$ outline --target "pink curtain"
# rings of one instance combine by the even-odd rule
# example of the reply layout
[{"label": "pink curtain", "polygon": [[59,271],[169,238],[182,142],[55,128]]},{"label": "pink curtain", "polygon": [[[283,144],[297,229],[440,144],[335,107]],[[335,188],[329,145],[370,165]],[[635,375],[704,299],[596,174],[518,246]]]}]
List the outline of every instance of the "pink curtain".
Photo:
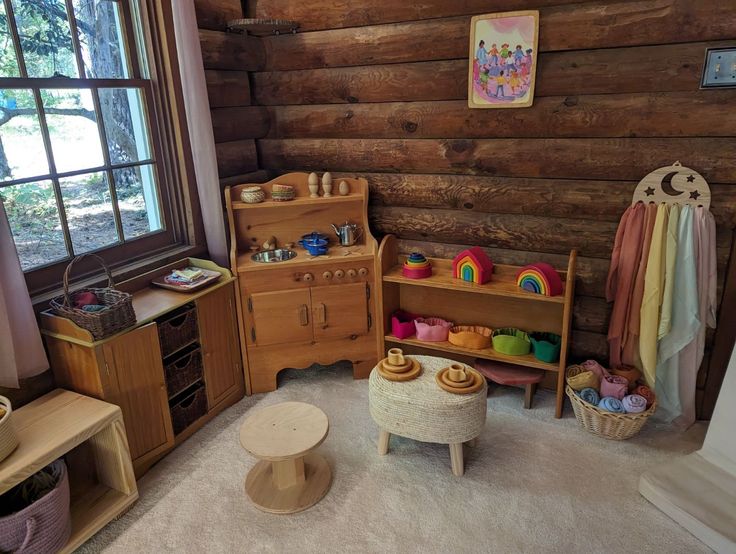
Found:
[{"label": "pink curtain", "polygon": [[0,199],[0,375],[0,387],[19,388],[19,379],[28,378],[43,372],[49,367],[29,295],[3,204]]},{"label": "pink curtain", "polygon": [[201,210],[203,218],[208,249],[211,257],[218,264],[229,267],[222,203],[213,131],[194,3],[190,0],[176,3],[173,14],[177,51],[181,77],[186,114]]}]

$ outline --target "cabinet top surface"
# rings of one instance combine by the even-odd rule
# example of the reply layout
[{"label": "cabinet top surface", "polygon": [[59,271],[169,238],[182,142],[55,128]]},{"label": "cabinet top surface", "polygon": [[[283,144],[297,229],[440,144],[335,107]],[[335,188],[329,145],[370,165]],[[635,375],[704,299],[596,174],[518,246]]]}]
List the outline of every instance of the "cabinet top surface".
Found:
[{"label": "cabinet top surface", "polygon": [[80,444],[121,416],[120,408],[105,402],[62,389],[57,389],[12,412],[13,424],[20,444],[12,454],[0,463],[0,494],[5,492],[38,470]]},{"label": "cabinet top surface", "polygon": [[296,269],[300,268],[307,269],[322,263],[334,265],[339,262],[349,262],[370,261],[374,259],[373,250],[370,245],[357,245],[352,247],[331,246],[326,255],[312,256],[304,249],[300,247],[296,247],[297,256],[289,260],[275,263],[264,263],[256,262],[251,259],[251,253],[243,253],[238,256],[237,265],[238,272],[251,271],[266,271],[275,269],[290,268]]},{"label": "cabinet top surface", "polygon": [[454,290],[475,293],[509,297],[553,303],[564,304],[565,300],[564,280],[566,272],[558,271],[563,281],[563,291],[561,295],[549,297],[524,290],[517,286],[516,275],[521,267],[499,264],[495,265],[491,281],[484,284],[478,284],[461,280],[453,277],[452,266],[452,260],[446,259],[430,258],[433,272],[432,276],[422,279],[411,279],[406,277],[401,273],[405,257],[400,257],[399,263],[384,274],[383,278],[384,282],[392,282],[410,285]]},{"label": "cabinet top surface", "polygon": [[257,458],[275,461],[291,459],[305,454],[323,442],[327,435],[329,427],[328,418],[320,408],[304,402],[284,402],[261,409],[252,415],[243,423],[240,433],[240,440],[242,447]]}]

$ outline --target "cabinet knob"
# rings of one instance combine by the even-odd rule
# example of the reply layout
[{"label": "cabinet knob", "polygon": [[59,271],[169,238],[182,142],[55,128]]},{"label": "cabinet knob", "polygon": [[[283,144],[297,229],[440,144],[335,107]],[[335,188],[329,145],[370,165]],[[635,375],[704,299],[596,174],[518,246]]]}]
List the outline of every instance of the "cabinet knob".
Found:
[{"label": "cabinet knob", "polygon": [[351,268],[349,270],[348,268],[347,274],[350,278],[354,278],[357,274],[356,270]]},{"label": "cabinet knob", "polygon": [[305,273],[303,276],[303,280],[307,282],[311,282],[315,279],[314,278],[313,274],[309,273]]},{"label": "cabinet knob", "polygon": [[331,271],[324,271],[322,275],[325,280],[329,280],[331,279],[333,275]]},{"label": "cabinet knob", "polygon": [[363,267],[358,270],[358,274],[362,277],[366,277],[368,274],[368,269],[364,267]]},{"label": "cabinet knob", "polygon": [[334,276],[337,278],[341,278],[344,277],[345,273],[342,269],[339,269],[334,272]]}]

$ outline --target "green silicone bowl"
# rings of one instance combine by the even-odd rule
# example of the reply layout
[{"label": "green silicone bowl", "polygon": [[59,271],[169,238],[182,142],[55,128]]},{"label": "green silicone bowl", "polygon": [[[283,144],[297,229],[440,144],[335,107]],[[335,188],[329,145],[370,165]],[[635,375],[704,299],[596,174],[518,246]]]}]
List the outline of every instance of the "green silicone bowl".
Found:
[{"label": "green silicone bowl", "polygon": [[496,351],[503,354],[516,356],[529,354],[531,350],[531,344],[530,339],[527,333],[521,330],[514,328],[502,328],[494,331],[492,339],[493,347]]},{"label": "green silicone bowl", "polygon": [[552,363],[559,361],[561,342],[561,336],[551,333],[544,333],[538,332],[536,333],[531,333],[529,337],[532,344],[532,348],[535,358],[543,362]]}]

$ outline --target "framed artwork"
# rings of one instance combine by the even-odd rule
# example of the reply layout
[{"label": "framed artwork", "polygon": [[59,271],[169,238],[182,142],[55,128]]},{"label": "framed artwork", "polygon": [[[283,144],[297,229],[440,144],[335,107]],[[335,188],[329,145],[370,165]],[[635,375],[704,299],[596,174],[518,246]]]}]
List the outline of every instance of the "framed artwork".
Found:
[{"label": "framed artwork", "polygon": [[538,52],[539,11],[530,10],[473,16],[471,22],[468,86],[468,107],[473,108],[518,108],[531,106],[533,101]]}]

